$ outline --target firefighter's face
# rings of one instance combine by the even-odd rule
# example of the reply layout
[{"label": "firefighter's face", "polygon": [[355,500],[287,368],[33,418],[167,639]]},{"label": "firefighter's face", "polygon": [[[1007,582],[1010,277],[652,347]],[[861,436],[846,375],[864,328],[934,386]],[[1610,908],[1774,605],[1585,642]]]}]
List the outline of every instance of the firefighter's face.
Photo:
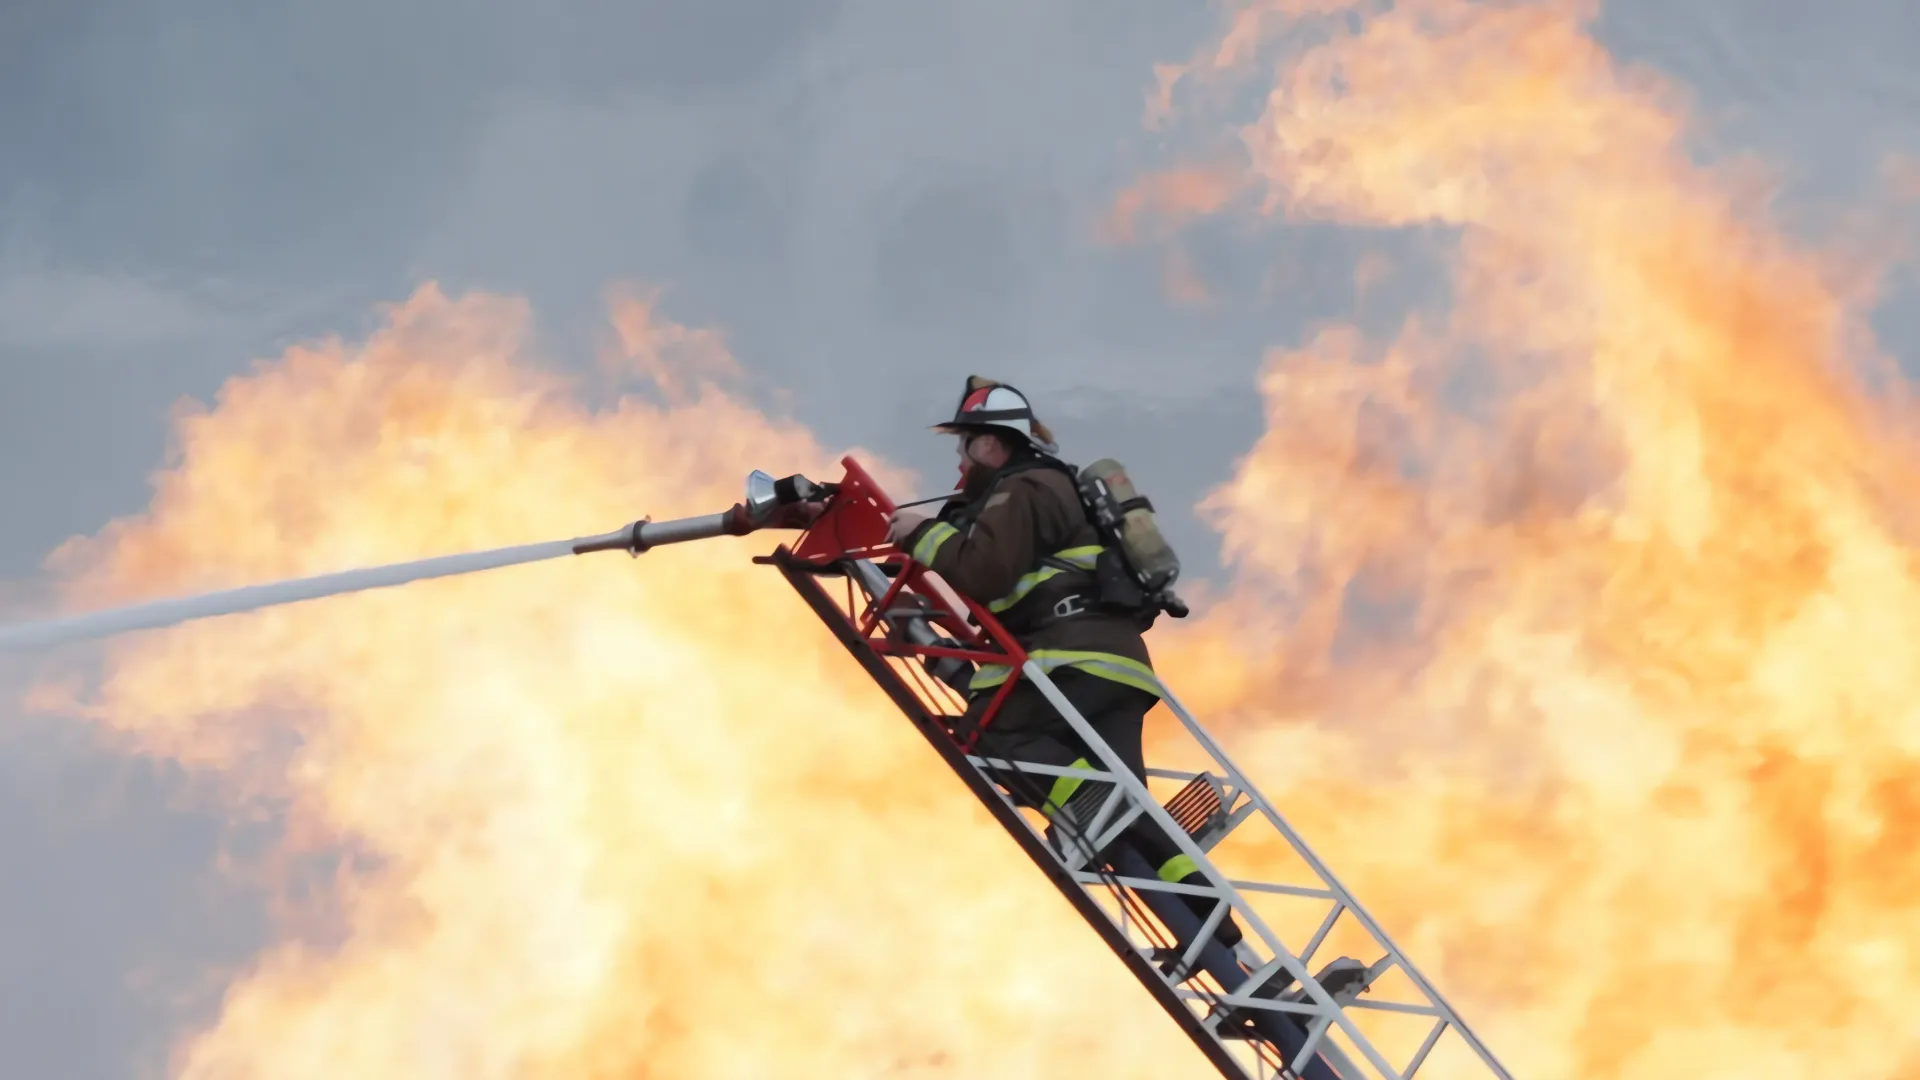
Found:
[{"label": "firefighter's face", "polygon": [[991,434],[961,432],[957,438],[957,451],[960,458],[962,471],[975,464],[991,469],[1005,465],[1009,455],[998,438]]}]

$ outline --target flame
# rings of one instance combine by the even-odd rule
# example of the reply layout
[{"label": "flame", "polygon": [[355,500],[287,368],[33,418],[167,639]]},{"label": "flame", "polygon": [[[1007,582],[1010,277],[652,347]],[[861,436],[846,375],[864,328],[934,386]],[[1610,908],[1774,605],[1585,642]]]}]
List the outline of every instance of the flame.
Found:
[{"label": "flame", "polygon": [[[1111,230],[1237,210],[1453,233],[1451,302],[1381,343],[1338,325],[1269,358],[1261,378],[1269,430],[1208,502],[1237,577],[1208,616],[1155,643],[1170,680],[1230,732],[1234,752],[1513,1069],[1528,1078],[1918,1075],[1920,808],[1920,568],[1903,496],[1917,488],[1912,404],[1872,350],[1845,268],[1774,228],[1749,174],[1692,163],[1674,89],[1614,63],[1587,32],[1594,5],[1406,0],[1385,13],[1335,0],[1243,4],[1224,36],[1188,64],[1160,66],[1150,120],[1222,105],[1275,39],[1293,49],[1231,175],[1216,158],[1144,183],[1119,204]],[[214,621],[115,643],[98,693],[70,705],[142,751],[182,758],[287,811],[290,853],[349,849],[328,896],[329,942],[300,916],[231,990],[218,1022],[180,1047],[181,1077],[1163,1076],[1205,1072],[1198,1058],[770,573],[746,562],[757,542],[726,542],[537,566]],[[621,356],[669,399],[595,409],[527,356],[524,304],[422,289],[370,341],[299,349],[226,387],[215,409],[181,416],[180,455],[147,511],[59,554],[74,600],[128,599],[597,530],[643,511],[664,517],[722,509],[752,466],[831,473],[831,454],[722,384],[736,370],[715,337],[662,321],[649,294],[616,294]]]},{"label": "flame", "polygon": [[[1254,70],[1248,28],[1292,51],[1244,138],[1247,195],[1267,213],[1364,227],[1445,230],[1452,296],[1381,342],[1336,324],[1264,365],[1267,432],[1208,503],[1237,571],[1237,595],[1164,657],[1232,728],[1275,798],[1520,1077],[1920,1076],[1920,914],[1920,554],[1910,510],[1919,410],[1872,344],[1849,269],[1774,226],[1752,171],[1691,160],[1685,110],[1671,85],[1615,63],[1587,32],[1594,4],[1414,0],[1393,5],[1271,4],[1240,10],[1223,45],[1186,66],[1210,90]],[[1344,17],[1310,24],[1288,18],[1312,7]]]},{"label": "flame", "polygon": [[639,289],[624,283],[606,291],[610,314],[618,342],[618,352],[602,358],[605,365],[616,372],[628,369],[641,376],[672,404],[684,403],[693,387],[739,381],[743,373],[720,332],[711,328],[689,328],[659,315],[660,288]]},{"label": "flame", "polygon": [[[747,559],[775,541],[755,538],[660,549],[634,561],[601,555],[219,619],[116,642],[98,693],[73,705],[139,750],[177,757],[235,781],[237,796],[286,807],[291,849],[350,851],[321,912],[304,911],[228,992],[218,1023],[181,1045],[179,1077],[378,1077],[1003,1076],[1193,1071],[1196,1054],[773,572]],[[600,531],[645,511],[659,518],[723,510],[753,466],[835,477],[834,460],[802,430],[759,413],[714,381],[711,357],[695,348],[670,406],[631,397],[598,412],[526,355],[526,307],[502,297],[447,298],[429,286],[391,312],[390,324],[366,342],[299,349],[226,386],[216,407],[180,420],[180,455],[146,512],[60,554],[75,595],[127,597],[209,588],[430,554]],[[630,308],[615,311],[628,343],[712,341]]]},{"label": "flame", "polygon": [[1130,242],[1138,237],[1138,219],[1149,213],[1175,221],[1217,212],[1225,206],[1235,187],[1238,178],[1220,166],[1186,168],[1151,175],[1122,193],[1100,229],[1101,239],[1113,242]]}]

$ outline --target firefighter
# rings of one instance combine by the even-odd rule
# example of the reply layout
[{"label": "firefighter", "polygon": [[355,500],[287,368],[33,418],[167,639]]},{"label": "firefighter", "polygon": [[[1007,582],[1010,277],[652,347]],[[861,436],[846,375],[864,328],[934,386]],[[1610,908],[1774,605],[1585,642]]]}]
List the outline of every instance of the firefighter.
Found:
[{"label": "firefighter", "polygon": [[[1145,781],[1142,741],[1143,720],[1160,698],[1144,636],[1152,613],[1101,607],[1092,571],[1103,542],[1078,496],[1075,472],[1055,456],[1058,447],[1023,395],[1012,387],[976,376],[970,378],[952,420],[933,428],[956,436],[962,479],[957,495],[935,517],[906,508],[893,514],[888,538],[898,549],[992,612],[1134,774]],[[1018,681],[974,747],[983,756],[1058,766],[1099,769],[1096,757],[1036,686],[1024,679]],[[1071,840],[1098,810],[1109,784],[1070,777],[1048,778],[1031,773],[1002,776],[1018,803],[1038,808],[1052,823],[1048,832]],[[1163,880],[1205,886],[1207,880],[1150,819],[1140,818],[1120,840],[1138,850]],[[1005,665],[982,665],[969,684],[969,705],[954,732],[963,740],[974,733],[997,688],[1013,674]],[[1241,942],[1242,932],[1229,914],[1215,933],[1229,949]],[[1204,920],[1214,901],[1181,894]]]}]

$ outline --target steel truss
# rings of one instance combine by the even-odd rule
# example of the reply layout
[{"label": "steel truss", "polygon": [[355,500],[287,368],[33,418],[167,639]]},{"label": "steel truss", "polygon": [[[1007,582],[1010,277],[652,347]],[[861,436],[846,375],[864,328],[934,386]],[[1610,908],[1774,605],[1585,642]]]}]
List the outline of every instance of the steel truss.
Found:
[{"label": "steel truss", "polygon": [[[991,614],[894,550],[884,538],[892,503],[852,457],[825,512],[796,543],[758,561],[775,565],[969,788],[1223,1075],[1236,1080],[1341,1080],[1511,1076],[1164,683],[1161,697],[1187,739],[1180,755],[1196,769],[1150,768],[1138,778]],[[982,757],[971,744],[1022,679],[1040,691],[1098,758],[1097,767],[1073,768]],[[1140,855],[1114,839],[1142,817],[1165,834],[1204,877],[1204,886],[1162,881]],[[1029,797],[1066,775],[1101,784],[1096,807],[1051,821],[1014,799],[1016,788]],[[1007,664],[1014,670],[968,738],[955,737],[955,721],[965,709],[964,682],[979,663]],[[1246,936],[1231,950],[1213,935],[1230,911]],[[1366,958],[1343,956],[1310,972],[1316,959],[1338,947]]]}]

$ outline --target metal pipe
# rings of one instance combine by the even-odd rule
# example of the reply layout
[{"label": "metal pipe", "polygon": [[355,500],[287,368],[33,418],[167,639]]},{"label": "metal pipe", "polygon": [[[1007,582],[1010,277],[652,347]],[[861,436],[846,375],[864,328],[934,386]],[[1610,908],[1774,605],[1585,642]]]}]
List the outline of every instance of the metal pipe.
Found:
[{"label": "metal pipe", "polygon": [[756,527],[742,503],[725,512],[659,522],[643,519],[610,533],[574,540],[571,551],[576,555],[601,551],[624,550],[636,555],[658,546],[708,539],[729,535],[747,535]]},{"label": "metal pipe", "polygon": [[720,537],[724,535],[745,535],[751,528],[740,515],[737,508],[729,512],[661,522],[646,522],[638,525],[635,531],[637,550],[642,551],[658,546]]},{"label": "metal pipe", "polygon": [[[972,674],[970,662],[954,657],[928,657],[923,660],[923,668],[935,678],[964,694]],[[932,626],[926,617],[915,615],[899,620],[910,642],[923,647],[959,647],[960,643]],[[891,587],[887,577],[873,561],[866,559],[850,560],[856,580],[871,602],[878,602]]]},{"label": "metal pipe", "polygon": [[658,546],[729,536],[743,536],[774,523],[781,510],[799,503],[818,500],[837,490],[837,485],[818,485],[797,474],[778,480],[758,469],[748,476],[745,499],[722,513],[658,522],[642,519],[611,533],[575,539],[572,548],[574,555],[622,549],[636,555]]}]

